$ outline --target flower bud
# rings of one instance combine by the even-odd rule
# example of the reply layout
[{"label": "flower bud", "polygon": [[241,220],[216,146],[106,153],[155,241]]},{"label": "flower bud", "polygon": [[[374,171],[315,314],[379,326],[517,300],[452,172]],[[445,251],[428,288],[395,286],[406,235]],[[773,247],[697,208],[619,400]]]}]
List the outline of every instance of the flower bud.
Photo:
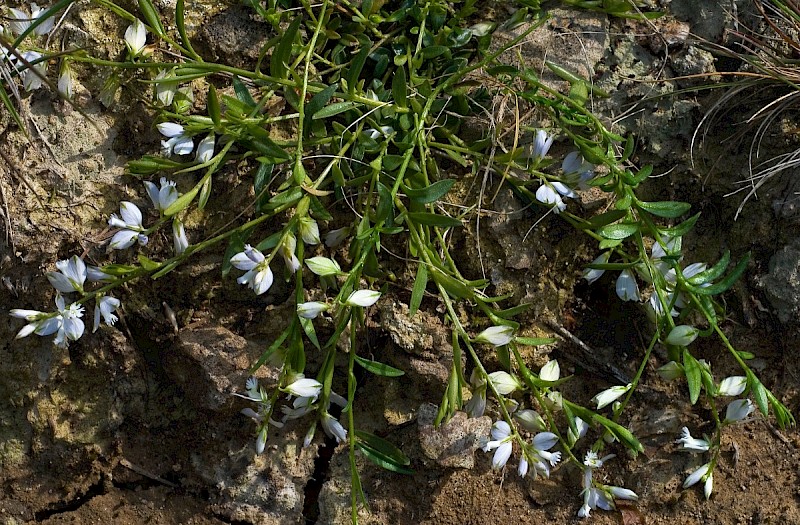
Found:
[{"label": "flower bud", "polygon": [[309,269],[315,274],[319,276],[326,276],[337,275],[341,273],[341,269],[336,261],[322,256],[318,256],[304,260]]},{"label": "flower bud", "polygon": [[300,235],[303,240],[303,242],[309,245],[315,245],[320,243],[319,227],[316,221],[308,216],[300,218],[298,228]]},{"label": "flower bud", "polygon": [[639,301],[640,299],[638,285],[634,276],[630,270],[624,269],[620,274],[616,282],[616,292],[619,298],[624,301]]},{"label": "flower bud", "polygon": [[697,337],[700,331],[690,325],[678,325],[671,330],[664,342],[669,345],[680,346],[686,346],[692,343]]},{"label": "flower bud", "polygon": [[671,361],[657,369],[658,374],[665,380],[672,380],[680,378],[684,376],[684,370],[682,365],[674,361]]},{"label": "flower bud", "polygon": [[510,394],[522,386],[516,378],[510,374],[504,371],[498,371],[489,374],[488,378],[499,394],[504,395]]},{"label": "flower bud", "polygon": [[303,397],[314,398],[318,396],[323,385],[315,379],[300,377],[287,386],[286,386],[284,390],[289,393],[298,397]]},{"label": "flower bud", "polygon": [[156,81],[155,88],[155,92],[156,98],[162,106],[168,106],[172,103],[177,90],[177,82],[166,80],[171,77],[171,73],[166,70],[160,70],[154,80]]},{"label": "flower bud", "polygon": [[214,156],[215,138],[214,133],[210,133],[198,143],[196,154],[196,161],[200,163],[205,163],[211,160]]},{"label": "flower bud", "polygon": [[631,384],[624,386],[614,386],[599,393],[591,399],[597,404],[597,409],[599,410],[612,403],[627,392],[631,388]]},{"label": "flower bud", "polygon": [[718,394],[722,396],[737,396],[744,392],[747,385],[747,378],[744,376],[731,376],[723,379],[718,388]]},{"label": "flower bud", "polygon": [[145,26],[138,18],[134,23],[127,28],[124,36],[124,40],[132,58],[138,56],[143,50],[146,44],[146,40],[147,30]]},{"label": "flower bud", "polygon": [[369,307],[376,303],[381,297],[381,292],[370,290],[359,290],[352,293],[344,303],[351,306]]},{"label": "flower bud", "polygon": [[557,360],[551,360],[542,367],[539,374],[539,378],[544,381],[557,381],[560,376],[560,368]]},{"label": "flower bud", "polygon": [[502,346],[508,344],[513,338],[514,327],[504,325],[502,326],[493,326],[488,328],[483,331],[475,338],[475,342],[480,343],[486,343],[495,346]]},{"label": "flower bud", "polygon": [[517,412],[514,417],[524,429],[530,432],[543,432],[547,427],[545,422],[537,411],[530,409],[524,409]]},{"label": "flower bud", "polygon": [[[583,272],[582,277],[587,280],[589,284],[591,284],[600,278],[605,272],[605,270],[601,269],[586,268]],[[592,264],[607,264],[611,253],[607,251],[603,253],[594,260],[593,260]]]},{"label": "flower bud", "polygon": [[307,302],[301,303],[297,305],[297,313],[301,318],[310,319],[314,319],[321,313],[328,310],[330,308],[326,303],[315,301],[311,302]]}]

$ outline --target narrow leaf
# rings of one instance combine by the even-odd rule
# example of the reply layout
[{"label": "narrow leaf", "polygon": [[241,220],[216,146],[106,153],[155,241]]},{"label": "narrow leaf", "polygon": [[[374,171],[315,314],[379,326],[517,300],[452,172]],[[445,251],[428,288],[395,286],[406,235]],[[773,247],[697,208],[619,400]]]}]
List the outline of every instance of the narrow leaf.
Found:
[{"label": "narrow leaf", "polygon": [[436,202],[449,192],[455,182],[455,179],[443,179],[432,184],[424,188],[416,189],[406,188],[405,191],[406,195],[413,201],[418,203],[425,204]]},{"label": "narrow leaf", "polygon": [[690,396],[690,400],[691,404],[695,404],[698,401],[701,389],[702,382],[700,365],[696,359],[690,354],[688,350],[684,348],[683,353],[683,362],[684,370],[688,385]]},{"label": "narrow leaf", "polygon": [[677,218],[689,211],[691,205],[685,202],[671,201],[661,201],[659,202],[638,202],[637,204],[639,208],[653,215],[666,218]]},{"label": "narrow leaf", "polygon": [[622,223],[610,224],[602,227],[597,230],[598,234],[607,239],[616,240],[621,240],[631,236],[639,230],[639,223],[623,222]]},{"label": "narrow leaf", "polygon": [[355,361],[366,370],[376,375],[387,377],[398,377],[404,375],[404,371],[376,361],[369,360],[355,355]]},{"label": "narrow leaf", "polygon": [[288,64],[291,57],[292,47],[297,35],[302,20],[302,16],[297,16],[291,23],[273,52],[270,63],[270,72],[271,76],[282,79],[286,78],[288,70]]},{"label": "narrow leaf", "polygon": [[428,281],[428,273],[426,264],[420,262],[418,269],[409,304],[409,317],[413,317],[419,309]]},{"label": "narrow leaf", "polygon": [[396,69],[392,81],[392,90],[394,101],[400,108],[407,108],[407,82],[405,68],[401,66]]}]

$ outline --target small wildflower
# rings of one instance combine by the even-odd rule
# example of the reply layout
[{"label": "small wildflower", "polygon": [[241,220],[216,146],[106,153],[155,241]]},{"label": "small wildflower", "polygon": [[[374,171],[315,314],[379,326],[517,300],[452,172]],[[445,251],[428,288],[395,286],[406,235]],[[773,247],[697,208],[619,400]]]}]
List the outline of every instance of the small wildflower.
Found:
[{"label": "small wildflower", "polygon": [[56,334],[54,342],[57,346],[66,347],[70,341],[74,341],[80,338],[84,331],[84,324],[81,319],[84,310],[82,306],[75,303],[66,306],[62,295],[57,292],[55,300],[57,312],[49,313],[20,309],[13,309],[9,312],[13,317],[25,319],[30,322],[16,334],[17,339],[26,337],[32,333],[42,336]]},{"label": "small wildflower", "polygon": [[689,475],[686,479],[683,484],[683,488],[688,488],[694,485],[704,478],[709,471],[710,467],[710,463],[706,463],[696,470]]},{"label": "small wildflower", "polygon": [[708,451],[711,445],[708,440],[693,438],[691,435],[687,427],[682,427],[681,436],[676,441],[677,444],[681,444],[684,449],[691,452],[703,452]]},{"label": "small wildflower", "polygon": [[198,162],[203,163],[209,162],[214,156],[215,140],[215,133],[210,133],[198,143],[195,160]]},{"label": "small wildflower", "polygon": [[66,60],[62,64],[60,74],[58,78],[57,87],[59,93],[66,99],[72,99],[73,95],[73,73]]},{"label": "small wildflower", "polygon": [[494,423],[491,430],[491,440],[486,443],[483,448],[483,452],[495,451],[493,456],[492,465],[492,469],[500,469],[506,464],[511,455],[513,448],[512,442],[513,438],[510,427],[507,422],[501,420]]},{"label": "small wildflower", "polygon": [[620,274],[616,282],[616,292],[619,298],[624,301],[639,301],[640,299],[638,285],[633,274],[629,269],[624,269]]},{"label": "small wildflower", "polygon": [[539,129],[536,133],[530,152],[530,158],[536,161],[542,160],[547,155],[555,137],[547,133],[545,130]]},{"label": "small wildflower", "polygon": [[301,318],[310,319],[315,319],[319,314],[328,310],[329,307],[326,303],[315,301],[297,304],[297,313]]},{"label": "small wildflower", "polygon": [[[601,277],[606,271],[602,269],[586,268],[583,272],[582,277],[587,280],[589,284],[593,283]],[[595,260],[592,261],[592,264],[607,264],[609,260],[611,253],[607,251],[598,256]]]},{"label": "small wildflower", "polygon": [[555,213],[559,213],[567,208],[561,196],[573,198],[577,195],[571,189],[561,182],[554,181],[552,182],[544,182],[538,189],[535,195],[537,200],[544,204],[550,205]]},{"label": "small wildflower", "polygon": [[42,85],[42,77],[46,76],[47,60],[43,60],[44,55],[35,51],[26,51],[22,54],[22,58],[29,64],[33,64],[29,66],[26,65],[24,71],[20,74],[23,84],[25,91],[34,91],[39,89]]},{"label": "small wildflower", "polygon": [[754,409],[754,405],[750,399],[739,399],[730,403],[727,408],[724,423],[731,423],[741,421],[750,415]]},{"label": "small wildflower", "polygon": [[167,80],[172,76],[171,73],[166,70],[159,70],[159,71],[154,80],[156,81],[155,90],[156,99],[160,102],[162,106],[169,106],[172,102],[177,91],[178,82]]},{"label": "small wildflower", "polygon": [[632,385],[629,384],[625,386],[614,386],[599,393],[591,399],[596,403],[598,411],[616,400],[629,391]]},{"label": "small wildflower", "polygon": [[48,272],[46,275],[52,286],[62,293],[83,292],[83,285],[87,278],[87,268],[84,262],[77,256],[73,256],[69,259],[56,262],[56,268],[60,271],[56,272]]},{"label": "small wildflower", "polygon": [[579,417],[575,417],[574,421],[577,434],[571,429],[573,428],[568,428],[568,433],[567,437],[569,442],[571,446],[575,444],[578,440],[584,437],[588,431],[589,426],[584,420]]},{"label": "small wildflower", "polygon": [[296,255],[296,239],[293,234],[289,233],[279,248],[279,251],[284,259],[287,268],[294,274],[300,267],[302,265]]},{"label": "small wildflower", "polygon": [[341,274],[341,268],[335,260],[320,256],[305,259],[305,263],[310,270],[315,274],[319,276],[329,276]]},{"label": "small wildflower", "polygon": [[381,297],[381,293],[376,291],[368,290],[358,290],[351,293],[345,303],[350,306],[369,307],[376,303]]},{"label": "small wildflower", "polygon": [[191,153],[194,148],[194,144],[192,138],[184,134],[184,127],[180,124],[169,122],[163,122],[156,126],[160,133],[169,140],[161,140],[161,151],[164,156],[169,156],[173,154],[178,155],[186,155]]},{"label": "small wildflower", "polygon": [[139,244],[146,245],[148,241],[147,236],[143,234],[144,230],[142,223],[142,214],[138,207],[133,203],[126,201],[122,201],[120,205],[120,218],[116,214],[112,214],[108,222],[109,225],[121,229],[112,238],[110,245],[112,249],[125,249],[131,246],[138,240]]},{"label": "small wildflower", "polygon": [[521,383],[512,375],[504,371],[497,371],[488,375],[489,380],[500,395],[507,395],[522,387]]},{"label": "small wildflower", "polygon": [[162,213],[179,198],[179,194],[175,182],[169,180],[164,177],[160,177],[160,188],[153,183],[148,181],[144,181],[148,195],[157,210]]},{"label": "small wildflower", "polygon": [[328,231],[325,235],[325,243],[328,248],[333,248],[341,244],[350,234],[350,227],[344,227],[342,228],[336,229]]},{"label": "small wildflower", "polygon": [[131,58],[133,58],[141,54],[146,44],[146,40],[147,30],[145,26],[138,18],[135,22],[126,29],[124,37],[125,44],[129,51]]},{"label": "small wildflower", "polygon": [[327,412],[323,412],[321,418],[321,422],[323,429],[328,436],[336,439],[337,443],[341,443],[347,439],[347,431],[336,419]]},{"label": "small wildflower", "polygon": [[172,223],[173,239],[174,250],[177,255],[183,254],[189,246],[188,240],[183,223],[179,219],[175,218]]},{"label": "small wildflower", "polygon": [[271,286],[273,282],[273,274],[263,254],[258,250],[246,244],[243,252],[238,253],[231,258],[231,264],[238,269],[246,271],[244,275],[240,276],[236,281],[240,284],[246,284],[258,295],[265,293]]},{"label": "small wildflower", "polygon": [[514,417],[524,429],[530,432],[540,432],[546,429],[548,427],[540,414],[534,410],[530,409],[523,409],[515,413]]},{"label": "small wildflower", "polygon": [[[548,451],[558,443],[558,437],[554,434],[550,432],[540,432],[534,436],[530,445],[527,444],[523,446],[523,456],[519,463],[525,462],[524,472],[528,471],[528,461],[532,462],[534,475],[540,475],[545,477],[549,477],[551,468],[557,465],[561,458],[561,452],[550,452]],[[524,477],[523,469],[521,467],[520,475]]]},{"label": "small wildflower", "polygon": [[513,339],[514,327],[503,325],[501,326],[493,326],[486,329],[476,336],[474,341],[478,343],[483,343],[490,344],[494,346],[503,346],[511,342]]},{"label": "small wildflower", "polygon": [[120,300],[110,296],[102,296],[97,300],[94,312],[94,319],[93,332],[96,332],[99,327],[101,319],[101,315],[104,322],[109,325],[114,325],[118,318],[113,312],[120,307]]},{"label": "small wildflower", "polygon": [[299,397],[303,397],[316,398],[321,391],[322,385],[318,380],[307,378],[301,376],[285,387],[285,391],[292,395]]},{"label": "small wildflower", "polygon": [[305,217],[300,218],[298,228],[301,237],[304,243],[310,245],[316,245],[320,243],[320,237],[319,228],[317,222],[310,217],[305,216]]},{"label": "small wildflower", "polygon": [[[47,8],[41,8],[35,3],[31,3],[31,13],[30,17],[23,11],[13,8],[9,8],[12,15],[12,20],[8,26],[14,34],[18,36],[28,29],[32,22],[36,21],[43,15]],[[53,17],[49,17],[34,29],[34,34],[41,36],[49,33],[53,29],[55,21]]]},{"label": "small wildflower", "polygon": [[722,396],[737,396],[743,393],[747,386],[747,377],[743,376],[731,376],[723,379],[718,388],[718,394]]}]

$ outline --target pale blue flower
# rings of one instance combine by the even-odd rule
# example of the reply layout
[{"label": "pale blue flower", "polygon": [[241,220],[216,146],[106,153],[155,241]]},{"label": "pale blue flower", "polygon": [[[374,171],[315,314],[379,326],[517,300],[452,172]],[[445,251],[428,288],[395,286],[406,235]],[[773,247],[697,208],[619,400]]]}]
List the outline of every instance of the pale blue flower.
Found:
[{"label": "pale blue flower", "polygon": [[246,284],[250,288],[258,295],[265,293],[271,286],[273,282],[273,274],[264,256],[258,249],[254,248],[249,245],[245,245],[243,252],[238,253],[231,258],[231,264],[238,269],[247,271],[244,275],[240,276],[236,281],[240,284]]},{"label": "pale blue flower", "polygon": [[77,256],[73,256],[69,259],[56,262],[56,268],[60,271],[56,272],[48,272],[46,276],[52,286],[62,293],[71,293],[77,291],[83,294],[83,286],[87,278],[87,268],[84,262]]}]

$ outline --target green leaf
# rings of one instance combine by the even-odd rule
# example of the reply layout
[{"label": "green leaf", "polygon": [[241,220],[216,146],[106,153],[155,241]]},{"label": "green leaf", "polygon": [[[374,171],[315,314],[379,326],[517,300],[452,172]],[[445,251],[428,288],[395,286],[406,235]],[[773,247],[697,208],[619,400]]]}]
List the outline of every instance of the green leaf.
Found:
[{"label": "green leaf", "polygon": [[315,330],[312,320],[300,317],[298,317],[300,324],[308,338],[317,349],[321,349]]},{"label": "green leaf", "polygon": [[751,255],[749,251],[745,256],[727,276],[721,281],[715,284],[706,287],[694,286],[689,287],[690,291],[699,295],[715,295],[728,290],[741,276],[744,272],[749,262]]},{"label": "green leaf", "polygon": [[379,466],[387,470],[404,474],[413,474],[413,470],[407,468],[410,463],[409,458],[397,447],[385,440],[367,432],[356,430],[356,445],[364,454],[369,459]]},{"label": "green leaf", "polygon": [[260,162],[258,170],[256,172],[254,179],[254,190],[256,198],[255,206],[257,211],[261,212],[269,201],[270,195],[268,191],[268,186],[274,168],[273,164],[266,162]]},{"label": "green leaf", "polygon": [[351,95],[354,94],[357,83],[362,70],[370,53],[370,47],[369,43],[361,42],[361,48],[351,63],[346,78],[348,90]]},{"label": "green leaf", "polygon": [[197,195],[201,188],[201,184],[199,183],[188,192],[182,195],[169,206],[163,212],[166,217],[172,216],[186,208],[194,199]]},{"label": "green leaf", "polygon": [[315,113],[323,109],[330,100],[337,89],[338,85],[334,83],[319,92],[305,105],[304,112],[304,119],[303,128],[304,136],[308,136],[311,126],[312,119]]},{"label": "green leaf", "polygon": [[554,338],[538,338],[524,337],[518,336],[514,337],[514,341],[518,344],[529,346],[541,346],[551,344],[558,340]]},{"label": "green leaf", "polygon": [[209,85],[209,88],[207,98],[207,107],[209,116],[216,127],[219,127],[221,122],[221,112],[220,105],[217,93],[215,88],[213,85]]},{"label": "green leaf", "polygon": [[302,20],[302,16],[297,16],[291,23],[284,33],[281,39],[272,54],[270,64],[270,76],[282,79],[287,78],[288,67],[292,51],[292,47],[297,35]]},{"label": "green leaf", "polygon": [[584,223],[579,223],[578,226],[581,229],[588,229],[595,230],[599,228],[615,222],[623,218],[627,215],[627,212],[623,210],[611,210],[590,218],[589,220]]},{"label": "green leaf", "polygon": [[206,205],[211,193],[212,182],[212,178],[209,176],[205,181],[200,190],[198,200],[198,204],[197,206],[199,210],[203,210]]},{"label": "green leaf", "polygon": [[462,225],[460,220],[455,218],[434,213],[424,212],[411,212],[407,215],[412,221],[416,223],[430,226],[446,228],[461,227]]},{"label": "green leaf", "polygon": [[138,255],[138,260],[141,266],[147,271],[153,271],[160,268],[160,264],[157,262],[141,254]]},{"label": "green leaf", "polygon": [[696,274],[689,278],[687,282],[693,285],[700,285],[712,281],[724,273],[730,262],[730,251],[726,250],[721,258],[714,266]]},{"label": "green leaf", "polygon": [[263,156],[272,163],[276,164],[290,160],[291,156],[284,150],[276,144],[267,136],[256,137],[252,136],[247,140],[243,140],[241,141],[243,145]]},{"label": "green leaf", "polygon": [[683,350],[683,360],[684,372],[687,380],[690,396],[690,400],[691,404],[695,404],[698,401],[701,389],[702,382],[701,373],[701,368],[699,363],[689,352],[685,347]]},{"label": "green leaf", "polygon": [[649,202],[641,202],[641,201],[636,204],[639,208],[655,216],[666,218],[677,218],[689,211],[691,205],[685,202],[671,201]]},{"label": "green leaf", "polygon": [[423,204],[433,203],[437,201],[449,192],[455,182],[455,179],[443,179],[432,184],[424,188],[417,189],[407,188],[404,190],[406,194],[412,201]]},{"label": "green leaf", "polygon": [[427,265],[421,262],[418,266],[417,274],[415,279],[409,304],[409,317],[413,317],[420,307],[428,281]]},{"label": "green leaf", "polygon": [[673,237],[682,237],[692,229],[702,213],[699,212],[685,221],[673,227],[669,228],[660,228],[659,230],[663,235]]},{"label": "green leaf", "polygon": [[141,12],[146,22],[157,36],[164,38],[165,32],[159,14],[151,0],[138,0],[138,4]]},{"label": "green leaf", "polygon": [[356,102],[352,101],[344,101],[328,105],[315,113],[312,118],[314,120],[326,119],[349,110],[360,105]]},{"label": "green leaf", "polygon": [[376,224],[383,224],[390,216],[394,208],[394,204],[390,189],[379,181],[377,187],[379,198],[375,220]]},{"label": "green leaf", "polygon": [[369,360],[358,356],[354,356],[356,362],[365,369],[373,374],[386,377],[398,377],[405,374],[403,371],[380,362]]},{"label": "green leaf", "polygon": [[181,41],[190,56],[195,59],[199,59],[199,55],[195,52],[187,35],[185,25],[185,9],[184,0],[177,0],[175,9],[176,25],[179,34],[181,38]]},{"label": "green leaf", "polygon": [[240,80],[238,76],[234,75],[232,80],[234,91],[238,100],[244,104],[252,108],[256,107],[256,102],[252,97],[246,85]]},{"label": "green leaf", "polygon": [[407,108],[407,99],[408,95],[407,90],[407,81],[404,67],[400,67],[396,68],[392,81],[392,90],[394,102],[401,108]]},{"label": "green leaf", "polygon": [[124,276],[138,269],[136,266],[119,264],[109,264],[100,268],[103,273],[114,276]]},{"label": "green leaf", "polygon": [[757,405],[764,416],[768,416],[768,394],[766,389],[757,377],[753,373],[748,371],[748,382]]},{"label": "green leaf", "polygon": [[449,48],[445,46],[437,45],[433,45],[422,49],[421,54],[424,59],[429,59],[444,55],[448,59],[452,54]]},{"label": "green leaf", "polygon": [[602,227],[597,230],[598,234],[607,239],[614,240],[622,240],[627,238],[639,231],[640,225],[634,222],[620,222],[622,223],[610,224]]}]

